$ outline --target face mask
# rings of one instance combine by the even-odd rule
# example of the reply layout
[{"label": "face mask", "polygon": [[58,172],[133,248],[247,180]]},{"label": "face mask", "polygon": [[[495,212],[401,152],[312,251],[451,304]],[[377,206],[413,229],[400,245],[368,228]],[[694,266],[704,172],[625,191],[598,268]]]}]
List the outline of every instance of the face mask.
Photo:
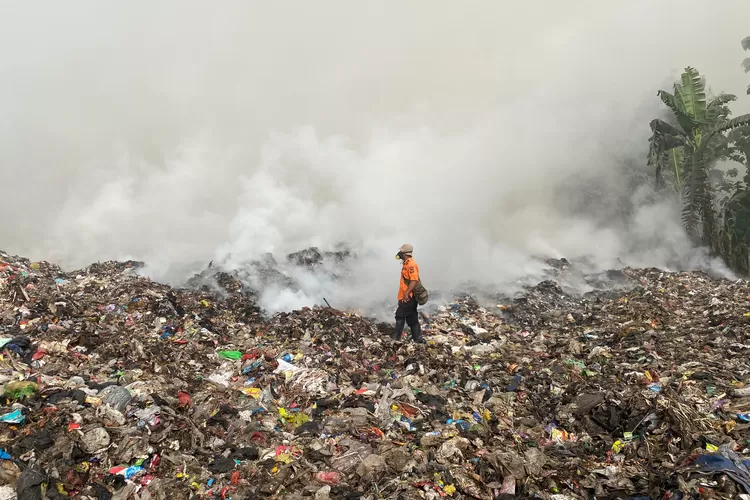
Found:
[{"label": "face mask", "polygon": [[400,252],[395,256],[396,260],[402,260],[403,258],[402,253]]}]

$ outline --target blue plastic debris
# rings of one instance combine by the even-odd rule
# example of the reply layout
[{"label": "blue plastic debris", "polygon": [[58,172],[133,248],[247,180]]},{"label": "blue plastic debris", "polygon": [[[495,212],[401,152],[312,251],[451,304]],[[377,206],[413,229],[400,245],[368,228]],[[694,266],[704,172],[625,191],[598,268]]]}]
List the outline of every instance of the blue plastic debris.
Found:
[{"label": "blue plastic debris", "polygon": [[466,431],[467,429],[468,431],[471,426],[471,424],[462,419],[456,420],[448,419],[446,423],[449,425],[455,425]]},{"label": "blue plastic debris", "polygon": [[160,337],[161,341],[169,337],[174,335],[175,331],[174,327],[170,325],[165,325],[167,326],[162,327],[162,334]]},{"label": "blue plastic debris", "polygon": [[9,423],[15,423],[13,424],[23,423],[26,417],[22,414],[21,410],[17,410],[0,416],[0,422]]},{"label": "blue plastic debris", "polygon": [[123,476],[126,480],[131,478],[140,472],[144,470],[142,466],[138,465],[136,466],[132,466],[117,472],[117,475]]},{"label": "blue plastic debris", "polygon": [[510,392],[514,392],[517,391],[518,387],[519,387],[522,380],[522,376],[520,375],[515,375],[508,386],[507,390]]},{"label": "blue plastic debris", "polygon": [[262,366],[263,364],[263,360],[257,360],[250,365],[243,369],[242,372],[245,376],[246,375],[256,370]]},{"label": "blue plastic debris", "polygon": [[[736,482],[743,487],[746,493],[750,494],[750,472],[748,469],[750,466],[750,460],[742,460],[738,457],[734,460],[719,453],[713,454],[706,454],[698,456],[694,464],[699,468],[696,472],[707,475],[718,473],[724,473],[730,477]],[[737,455],[731,452],[731,455]]]}]

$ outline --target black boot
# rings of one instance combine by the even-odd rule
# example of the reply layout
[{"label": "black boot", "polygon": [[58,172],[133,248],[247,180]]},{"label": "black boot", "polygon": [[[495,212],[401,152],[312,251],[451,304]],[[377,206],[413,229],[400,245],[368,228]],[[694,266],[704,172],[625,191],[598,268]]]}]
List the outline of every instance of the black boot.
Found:
[{"label": "black boot", "polygon": [[422,344],[427,343],[422,336],[421,327],[417,318],[414,318],[409,318],[409,325],[411,332],[411,338],[414,343],[418,343]]},{"label": "black boot", "polygon": [[400,341],[402,338],[403,330],[406,322],[404,318],[397,318],[396,321],[396,326],[395,330],[393,334],[391,334],[391,338],[396,341]]}]

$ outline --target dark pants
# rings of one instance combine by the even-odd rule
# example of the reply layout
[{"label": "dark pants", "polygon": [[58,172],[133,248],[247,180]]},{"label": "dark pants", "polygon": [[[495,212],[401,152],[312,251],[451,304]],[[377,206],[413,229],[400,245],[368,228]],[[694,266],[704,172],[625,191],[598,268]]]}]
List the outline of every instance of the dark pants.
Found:
[{"label": "dark pants", "polygon": [[412,297],[408,302],[404,303],[399,302],[395,316],[396,320],[396,329],[394,335],[395,339],[400,340],[402,335],[405,324],[408,324],[411,330],[413,340],[418,340],[422,338],[421,327],[419,322],[417,308],[418,304],[416,298],[412,296]]}]

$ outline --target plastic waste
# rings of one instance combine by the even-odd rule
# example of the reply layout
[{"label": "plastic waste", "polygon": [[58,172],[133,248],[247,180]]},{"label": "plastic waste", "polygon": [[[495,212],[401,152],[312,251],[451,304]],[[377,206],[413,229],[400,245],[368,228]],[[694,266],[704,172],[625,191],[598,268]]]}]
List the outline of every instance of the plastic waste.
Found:
[{"label": "plastic waste", "polygon": [[192,406],[192,400],[189,394],[183,391],[179,391],[178,393],[178,397],[179,403],[181,407],[188,407]]},{"label": "plastic waste", "polygon": [[380,478],[382,474],[386,471],[387,465],[384,457],[376,454],[370,454],[363,460],[356,470],[357,475],[366,483],[373,482]]},{"label": "plastic waste", "polygon": [[341,483],[342,479],[342,475],[338,472],[334,471],[328,472],[320,471],[315,474],[315,480],[322,483],[326,484],[337,485]]},{"label": "plastic waste", "polygon": [[38,392],[38,386],[35,382],[29,381],[13,381],[15,382],[10,382],[4,387],[3,394],[5,397],[16,400],[26,398],[32,396]]},{"label": "plastic waste", "polygon": [[147,425],[153,427],[157,425],[160,421],[159,415],[162,409],[157,405],[153,405],[144,409],[139,410],[135,412],[135,416],[139,419],[139,426]]},{"label": "plastic waste", "polygon": [[16,483],[16,492],[18,500],[42,500],[48,483],[46,476],[36,466],[32,465],[24,469],[21,473]]},{"label": "plastic waste", "polygon": [[[747,447],[749,344],[746,340],[750,284],[696,273],[669,273],[651,269],[631,269],[594,275],[558,260],[549,265],[549,281],[526,286],[513,296],[445,295],[422,312],[429,314],[426,345],[394,345],[385,341],[393,326],[368,319],[358,312],[312,307],[270,316],[259,309],[249,277],[259,276],[278,287],[282,272],[270,261],[229,272],[216,264],[178,290],[137,275],[138,263],[103,262],[69,273],[44,262],[32,269],[28,260],[0,253],[0,339],[6,340],[0,384],[25,380],[39,384],[36,392],[20,399],[5,398],[7,423],[1,425],[4,452],[0,480],[14,485],[22,472],[17,462],[35,461],[43,480],[33,494],[102,499],[193,497],[260,498],[296,495],[328,499],[399,495],[405,498],[548,498],[553,499],[635,497],[677,485],[693,496],[742,498],[746,489],[729,475],[693,461],[698,450],[730,459],[720,466],[744,481],[744,470],[722,444],[739,451]],[[574,291],[584,282],[590,291],[583,295]]]},{"label": "plastic waste", "polygon": [[16,500],[17,498],[15,485],[9,485],[8,484],[0,486],[0,500]]},{"label": "plastic waste", "polygon": [[107,405],[115,409],[120,412],[124,412],[132,399],[130,391],[122,386],[114,385],[110,385],[103,389],[98,395],[101,400]]},{"label": "plastic waste", "polygon": [[26,418],[23,414],[19,408],[11,412],[1,415],[0,416],[0,422],[7,423],[15,424],[19,424],[24,422]]},{"label": "plastic waste", "polygon": [[126,479],[130,479],[140,473],[144,471],[143,467],[139,465],[135,466],[123,467],[114,467],[109,470],[110,474],[121,476]]},{"label": "plastic waste", "polygon": [[84,433],[81,442],[83,450],[88,453],[95,453],[100,450],[107,447],[111,442],[111,438],[105,429],[101,427],[97,427]]},{"label": "plastic waste", "polygon": [[716,453],[700,455],[695,459],[695,465],[698,469],[697,472],[701,474],[708,474],[723,473],[729,476],[743,488],[746,494],[750,494],[750,473],[747,468],[750,468],[750,460],[743,460],[736,456],[728,457],[723,454]]}]

